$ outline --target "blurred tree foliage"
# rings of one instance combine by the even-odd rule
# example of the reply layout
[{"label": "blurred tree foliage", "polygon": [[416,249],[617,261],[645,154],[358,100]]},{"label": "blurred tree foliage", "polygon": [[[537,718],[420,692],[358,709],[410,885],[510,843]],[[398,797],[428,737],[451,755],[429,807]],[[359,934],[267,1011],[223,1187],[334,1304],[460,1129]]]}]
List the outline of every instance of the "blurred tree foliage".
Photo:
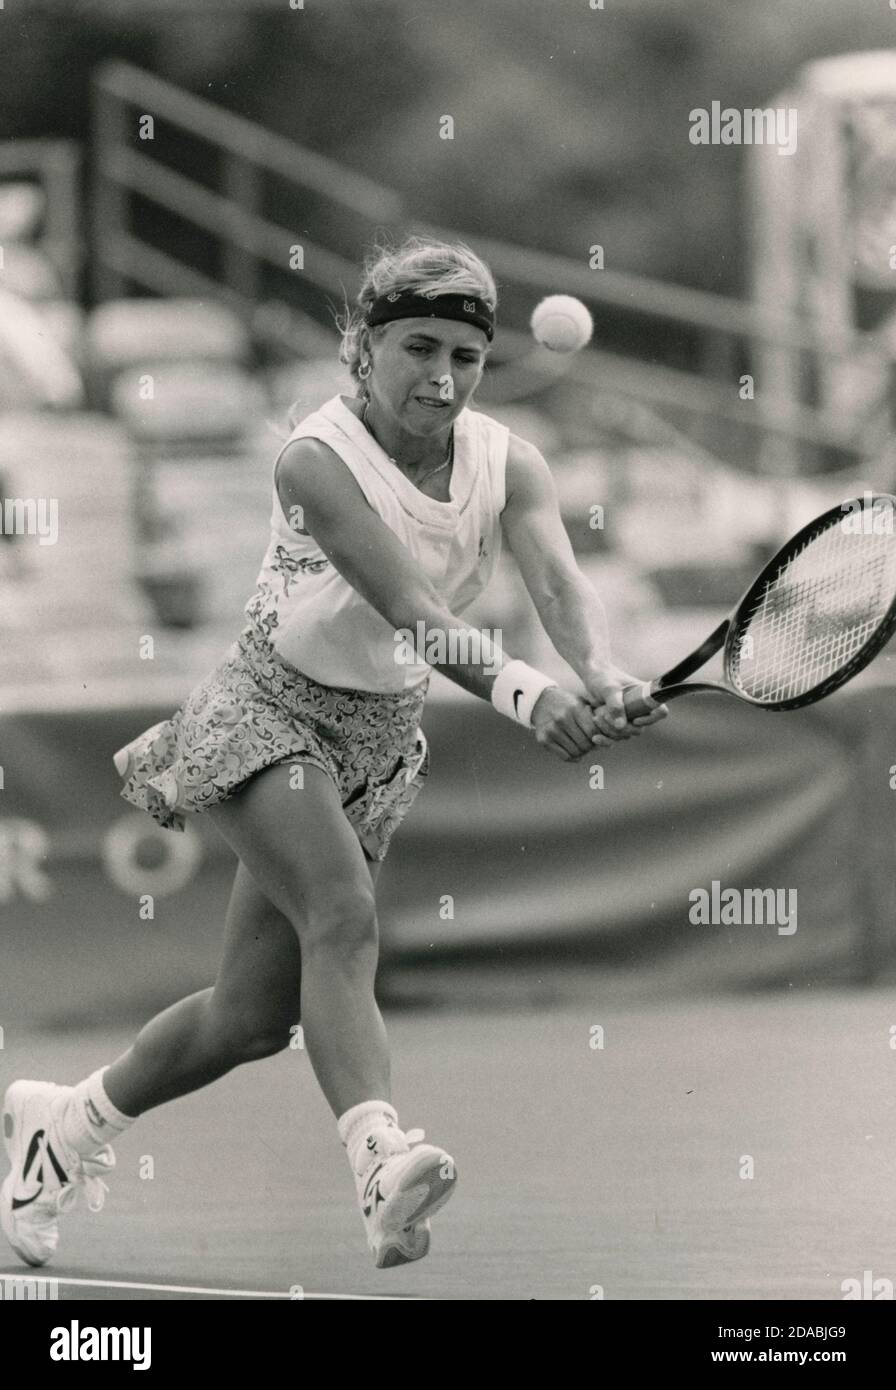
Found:
[{"label": "blurred tree foliage", "polygon": [[[0,16],[0,137],[49,134],[89,137],[89,70],[105,57],[122,56],[347,163],[401,191],[421,218],[586,258],[590,244],[603,244],[607,265],[721,290],[745,290],[743,152],[735,147],[693,147],[688,140],[690,109],[716,100],[738,107],[769,104],[801,64],[816,56],[890,45],[896,17],[884,3],[859,6],[823,0],[602,0],[518,0],[305,0],[305,8],[239,1],[128,4],[126,0],[18,0]],[[454,118],[454,140],[439,139],[440,118]]]}]

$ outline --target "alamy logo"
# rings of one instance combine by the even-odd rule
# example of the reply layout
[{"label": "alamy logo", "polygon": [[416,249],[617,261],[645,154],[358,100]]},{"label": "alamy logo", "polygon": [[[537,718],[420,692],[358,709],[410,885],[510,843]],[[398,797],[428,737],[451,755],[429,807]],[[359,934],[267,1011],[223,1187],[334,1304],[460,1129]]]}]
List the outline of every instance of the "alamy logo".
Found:
[{"label": "alamy logo", "polygon": [[689,897],[690,904],[689,919],[693,925],[776,925],[778,935],[793,935],[797,929],[797,889],[752,889],[722,888],[720,881],[712,880],[709,890],[698,888],[691,890]]},{"label": "alamy logo", "polygon": [[148,1370],[151,1365],[151,1328],[82,1326],[76,1319],[66,1326],[58,1326],[51,1329],[50,1359],[56,1361],[131,1361],[135,1370]]},{"label": "alamy logo", "polygon": [[844,1301],[857,1300],[872,1300],[877,1301],[894,1299],[894,1284],[889,1278],[875,1278],[871,1270],[865,1269],[861,1280],[855,1277],[845,1279],[840,1283]]},{"label": "alamy logo", "polygon": [[694,108],[689,113],[690,127],[689,140],[694,145],[775,145],[779,155],[793,155],[797,148],[797,121],[798,113],[796,108],[749,108],[742,110],[722,106],[720,101],[712,101],[710,109]]},{"label": "alamy logo", "polygon": [[58,1280],[33,1277],[4,1276],[0,1281],[0,1301],[56,1301],[59,1297]]},{"label": "alamy logo", "polygon": [[422,620],[418,620],[415,631],[409,628],[397,629],[394,634],[395,647],[394,658],[397,664],[410,665],[422,661],[432,666],[447,664],[482,665],[485,674],[497,675],[502,665],[502,631],[498,629],[477,629],[464,626],[448,629],[428,628]]},{"label": "alamy logo", "polygon": [[855,499],[841,504],[841,510],[843,514],[839,520],[840,527],[847,534],[870,535],[893,535],[893,519],[894,515],[892,506],[886,498],[875,497],[870,491],[866,489],[861,500]]},{"label": "alamy logo", "polygon": [[2,498],[0,502],[0,528],[5,535],[37,535],[40,545],[54,545],[58,539],[58,498]]}]

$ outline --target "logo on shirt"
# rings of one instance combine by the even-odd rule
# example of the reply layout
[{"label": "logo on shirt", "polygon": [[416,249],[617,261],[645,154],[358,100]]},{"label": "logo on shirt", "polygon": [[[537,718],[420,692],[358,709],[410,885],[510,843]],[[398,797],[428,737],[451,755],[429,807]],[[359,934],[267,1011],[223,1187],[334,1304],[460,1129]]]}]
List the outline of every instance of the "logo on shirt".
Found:
[{"label": "logo on shirt", "polygon": [[270,569],[283,577],[283,590],[284,596],[288,594],[290,586],[299,575],[314,575],[320,573],[328,567],[330,563],[326,557],[312,558],[305,557],[298,558],[290,554],[281,544],[275,548],[274,557],[270,564]]}]

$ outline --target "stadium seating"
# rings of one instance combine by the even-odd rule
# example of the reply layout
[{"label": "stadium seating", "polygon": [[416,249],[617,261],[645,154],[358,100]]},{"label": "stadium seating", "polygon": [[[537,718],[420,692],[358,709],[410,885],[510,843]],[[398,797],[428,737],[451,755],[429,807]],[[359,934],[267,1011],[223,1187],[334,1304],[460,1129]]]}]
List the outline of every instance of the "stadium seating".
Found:
[{"label": "stadium seating", "polygon": [[169,362],[147,369],[146,363],[117,375],[110,388],[111,407],[135,442],[162,450],[193,449],[198,444],[214,443],[217,447],[238,447],[245,439],[254,419],[264,410],[263,390],[244,370],[227,362],[210,365],[192,360],[187,362]]},{"label": "stadium seating", "polygon": [[102,305],[91,314],[87,329],[87,349],[95,398],[98,404],[107,404],[112,380],[126,370],[168,363],[246,363],[249,353],[249,336],[239,319],[218,302],[173,298],[112,300]]}]

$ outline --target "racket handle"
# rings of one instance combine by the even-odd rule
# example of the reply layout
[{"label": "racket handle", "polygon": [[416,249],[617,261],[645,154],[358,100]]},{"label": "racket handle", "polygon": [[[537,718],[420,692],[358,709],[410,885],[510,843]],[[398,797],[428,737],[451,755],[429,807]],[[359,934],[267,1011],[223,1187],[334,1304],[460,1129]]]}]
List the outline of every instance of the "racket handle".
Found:
[{"label": "racket handle", "polygon": [[626,713],[629,720],[648,715],[658,708],[662,701],[653,697],[653,682],[647,682],[642,685],[629,686],[623,693],[623,700]]}]

